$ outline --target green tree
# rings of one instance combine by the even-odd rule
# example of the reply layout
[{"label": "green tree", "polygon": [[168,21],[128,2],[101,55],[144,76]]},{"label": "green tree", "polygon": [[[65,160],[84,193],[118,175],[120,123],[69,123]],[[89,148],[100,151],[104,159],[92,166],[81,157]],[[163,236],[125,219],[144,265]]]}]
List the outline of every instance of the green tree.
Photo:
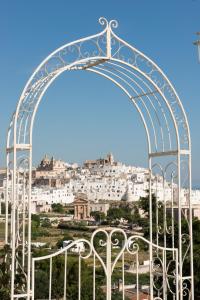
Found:
[{"label": "green tree", "polygon": [[[11,263],[12,251],[9,245],[5,245],[3,249],[0,250],[0,299],[5,300],[11,299],[10,298],[11,276],[11,268],[10,270]],[[16,271],[15,278],[15,292],[18,293],[22,291],[26,284],[26,279],[20,267],[18,267]],[[21,262],[22,254],[20,247],[18,249],[18,261]]]},{"label": "green tree", "polygon": [[[73,256],[68,256],[67,265],[67,286],[66,291],[67,299],[74,300],[78,300],[78,272],[79,268],[78,257]],[[48,299],[49,295],[48,287],[49,279],[48,275],[49,269],[49,261],[45,260],[40,262],[37,266],[36,272],[35,285],[35,299]],[[52,268],[52,299],[62,299],[63,295],[64,285],[63,277],[64,279],[64,256],[59,256],[54,258]],[[81,299],[84,300],[92,299],[93,289],[87,287],[92,287],[92,268],[87,266],[87,265],[82,259],[81,264]],[[97,285],[96,292],[96,300],[104,300],[105,296],[102,290]]]},{"label": "green tree", "polygon": [[104,221],[106,218],[105,214],[106,213],[97,211],[93,211],[89,214],[93,217],[94,217],[95,221],[98,222]]},{"label": "green tree", "polygon": [[34,213],[31,217],[31,231],[32,239],[36,239],[39,234],[40,228],[39,230],[40,224],[40,216],[35,214]]},{"label": "green tree", "polygon": [[44,218],[41,222],[41,226],[46,228],[50,228],[51,226],[51,222],[49,218]]},{"label": "green tree", "polygon": [[[2,202],[1,205],[1,210],[2,214],[5,214],[5,202]],[[11,203],[9,203],[8,206],[8,212],[10,215],[11,211]]]},{"label": "green tree", "polygon": [[[149,219],[149,195],[145,196],[147,197],[141,197],[138,204],[139,208],[143,211],[143,217],[140,219],[139,224],[143,227],[144,237],[148,239],[149,239],[150,232]],[[158,203],[155,194],[152,194],[151,201],[152,199],[152,225],[153,239],[155,242],[156,234],[157,230],[158,230],[156,222],[156,209],[158,213],[158,220],[159,224],[158,225],[162,227],[163,225],[163,204],[159,201]],[[161,235],[161,239],[163,238]],[[158,211],[157,209],[158,207]]]},{"label": "green tree", "polygon": [[68,233],[65,233],[64,237],[62,239],[58,240],[57,244],[56,242],[56,246],[59,250],[62,246],[63,248],[63,241],[70,240],[74,241],[73,240],[75,239],[72,237],[73,236]]},{"label": "green tree", "polygon": [[[196,218],[194,218],[193,221],[193,257],[194,275],[194,290],[195,300],[200,300],[200,259],[200,220],[199,220]],[[184,266],[186,272],[186,276],[188,274],[190,266],[190,262],[189,260],[187,261],[186,259],[186,263]]]},{"label": "green tree", "polygon": [[107,220],[111,222],[118,220],[120,220],[122,218],[130,222],[132,221],[132,216],[130,207],[127,205],[121,205],[117,208],[110,208],[107,213]]},{"label": "green tree", "polygon": [[141,218],[138,205],[135,204],[133,208],[132,217],[132,223],[137,224],[139,225],[141,222]]},{"label": "green tree", "polygon": [[10,283],[11,273],[10,269],[11,259],[11,250],[7,244],[0,252],[0,299],[9,300],[10,298]]},{"label": "green tree", "polygon": [[63,208],[62,204],[58,203],[54,203],[50,206],[52,207],[52,211],[56,213],[61,213],[61,214],[65,212],[64,207]]},{"label": "green tree", "polygon": [[36,214],[32,214],[31,217],[32,222],[35,222],[35,226],[38,228],[40,225],[40,216]]}]

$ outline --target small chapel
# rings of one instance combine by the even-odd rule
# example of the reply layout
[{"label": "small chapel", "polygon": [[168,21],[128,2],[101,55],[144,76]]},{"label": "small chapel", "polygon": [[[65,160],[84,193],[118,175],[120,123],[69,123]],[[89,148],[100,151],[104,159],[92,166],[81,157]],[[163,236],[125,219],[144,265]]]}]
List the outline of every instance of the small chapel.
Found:
[{"label": "small chapel", "polygon": [[90,220],[90,210],[89,201],[84,193],[78,193],[74,200],[74,220]]}]

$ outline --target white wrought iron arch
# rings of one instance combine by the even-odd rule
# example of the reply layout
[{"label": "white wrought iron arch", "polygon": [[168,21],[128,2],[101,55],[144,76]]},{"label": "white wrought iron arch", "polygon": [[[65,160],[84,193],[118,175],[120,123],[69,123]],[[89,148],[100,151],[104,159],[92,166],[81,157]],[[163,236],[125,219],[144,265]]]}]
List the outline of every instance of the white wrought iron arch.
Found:
[{"label": "white wrought iron arch", "polygon": [[[186,115],[181,102],[173,86],[163,72],[155,63],[142,53],[118,37],[112,30],[119,25],[113,19],[109,22],[103,18],[99,19],[100,24],[106,26],[102,32],[67,44],[55,50],[39,65],[26,84],[17,105],[16,111],[10,124],[7,139],[7,174],[13,173],[12,184],[12,193],[11,238],[10,242],[8,237],[8,189],[6,193],[6,242],[10,243],[12,248],[12,274],[11,299],[17,297],[15,293],[14,280],[16,269],[15,265],[17,232],[16,231],[16,210],[18,203],[18,197],[16,188],[17,158],[20,152],[25,152],[29,160],[28,209],[28,232],[27,245],[28,249],[27,266],[27,299],[31,298],[31,214],[30,210],[31,200],[32,170],[32,133],[37,110],[45,92],[57,77],[65,71],[74,70],[86,70],[98,74],[111,81],[125,93],[134,105],[140,116],[145,129],[147,139],[150,175],[149,186],[149,203],[150,215],[152,214],[151,186],[152,182],[152,160],[170,155],[177,161],[178,185],[178,211],[179,233],[179,279],[180,300],[183,296],[183,285],[188,279],[190,288],[190,297],[194,297],[193,293],[192,238],[192,213],[190,200],[191,188],[191,141],[189,127]],[[190,253],[191,262],[190,267],[190,275],[184,277],[182,273],[183,261],[185,257],[182,253],[182,235],[181,222],[182,218],[181,207],[181,159],[182,155],[188,161],[189,229]],[[150,256],[152,261],[153,256],[152,249],[153,242],[152,237],[152,220],[150,216]],[[82,49],[89,43],[89,49]],[[161,130],[158,135],[157,126]],[[151,298],[153,289],[151,286]],[[168,146],[165,145],[168,140]]]},{"label": "white wrought iron arch", "polygon": [[[31,88],[34,93],[35,88],[38,94],[40,89],[37,85],[41,84],[41,88],[44,88],[45,81],[48,79],[53,80],[53,75],[59,72],[59,73],[68,69],[73,68],[73,66],[86,63],[86,66],[83,66],[83,70],[88,68],[87,63],[89,61],[98,59],[98,62],[92,63],[90,67],[100,64],[99,62],[102,58],[102,62],[108,60],[114,60],[117,62],[122,63],[133,69],[134,69],[148,79],[153,84],[156,89],[158,86],[152,79],[152,78],[143,72],[133,64],[116,58],[111,55],[113,54],[102,56],[97,56],[99,57],[92,56],[88,58],[85,58],[64,66],[62,71],[62,67],[55,70],[35,83],[31,85],[31,82],[34,81],[34,78],[40,71],[44,66],[46,64],[58,53],[58,54],[65,49],[76,45],[81,42],[82,43],[85,41],[91,40],[94,38],[104,37],[105,32],[108,38],[108,32],[110,36],[111,47],[112,45],[113,37],[117,39],[119,42],[128,47],[133,51],[137,51],[137,55],[141,55],[142,58],[147,60],[149,64],[151,64],[154,69],[150,73],[159,72],[163,78],[167,83],[171,89],[176,98],[177,103],[181,110],[184,118],[184,120],[179,121],[185,121],[185,129],[187,132],[187,140],[189,150],[190,148],[190,135],[189,131],[188,122],[183,108],[180,100],[173,87],[167,78],[157,65],[148,58],[143,54],[115,35],[112,30],[111,26],[113,23],[116,28],[116,24],[113,20],[108,24],[106,20],[103,24],[107,24],[106,28],[100,33],[96,35],[91,36],[87,38],[75,41],[65,45],[59,48],[50,54],[38,67],[30,78],[25,87],[18,103],[16,111],[16,115],[19,115],[20,110],[20,106],[22,106],[24,99],[29,93]],[[174,122],[177,126],[177,130],[180,125],[181,124],[177,124],[177,120],[174,119]],[[101,48],[101,52],[103,53],[108,50],[104,48],[104,52]],[[17,118],[15,118],[15,128],[17,124]],[[177,133],[177,139],[179,144],[179,136]],[[159,92],[164,96],[164,93],[160,90]],[[174,114],[171,110],[172,117],[174,118]],[[163,88],[163,90],[166,86],[166,82]],[[168,108],[172,110],[169,104]],[[18,136],[20,139],[20,134]],[[102,24],[102,18],[101,21]]]}]

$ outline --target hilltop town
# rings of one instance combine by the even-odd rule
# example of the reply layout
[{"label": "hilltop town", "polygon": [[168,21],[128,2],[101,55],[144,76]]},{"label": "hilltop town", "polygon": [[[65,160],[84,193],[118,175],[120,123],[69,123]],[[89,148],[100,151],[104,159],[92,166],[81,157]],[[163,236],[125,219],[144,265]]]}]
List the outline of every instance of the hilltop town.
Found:
[{"label": "hilltop town", "polygon": [[[116,206],[123,202],[136,204],[141,197],[147,197],[149,188],[149,170],[144,168],[132,166],[128,166],[121,162],[116,161],[110,152],[106,157],[93,160],[86,160],[81,167],[77,163],[69,164],[62,160],[58,160],[53,157],[49,158],[46,154],[36,168],[33,168],[32,177],[32,214],[52,212],[52,204],[60,204],[64,206],[68,206],[74,209],[74,219],[81,219],[85,220],[90,219],[90,215],[91,211],[101,211],[106,214],[110,206]],[[177,204],[177,186],[175,182],[171,182],[163,179],[160,174],[152,176],[152,183],[151,190],[156,196],[158,202],[170,202],[173,196],[175,208]],[[192,190],[193,215],[200,218],[200,190]],[[5,197],[6,176],[3,169],[0,175],[1,192],[2,204]],[[187,189],[181,189],[181,196],[182,206],[187,205]],[[19,180],[19,189],[23,190],[22,185],[22,181]],[[28,200],[28,193],[25,192],[25,199]],[[85,207],[83,211],[80,211],[80,207]]]}]

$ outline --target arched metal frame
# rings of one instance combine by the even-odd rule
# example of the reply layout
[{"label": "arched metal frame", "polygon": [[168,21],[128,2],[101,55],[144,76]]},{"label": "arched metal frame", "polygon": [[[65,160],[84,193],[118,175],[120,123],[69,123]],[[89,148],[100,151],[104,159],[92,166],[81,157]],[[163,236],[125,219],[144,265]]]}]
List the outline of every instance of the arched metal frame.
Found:
[{"label": "arched metal frame", "polygon": [[[21,246],[26,254],[24,265],[18,260],[18,264],[25,274],[27,282],[24,288],[24,294],[27,299],[31,299],[31,197],[32,175],[32,134],[35,116],[39,105],[45,92],[57,77],[65,71],[75,71],[82,70],[89,71],[104,77],[112,82],[121,89],[133,104],[140,116],[147,135],[149,171],[150,176],[149,185],[150,236],[149,241],[150,259],[153,263],[153,254],[152,247],[153,243],[152,220],[152,188],[155,177],[153,173],[154,168],[159,170],[163,185],[163,208],[164,223],[161,230],[157,215],[157,235],[156,240],[157,246],[169,247],[166,241],[166,237],[169,233],[172,237],[171,248],[174,248],[174,209],[178,210],[178,238],[179,268],[178,272],[179,286],[179,299],[183,299],[186,289],[190,299],[194,299],[193,288],[193,269],[192,230],[192,210],[190,201],[191,189],[191,144],[189,127],[186,115],[181,102],[173,86],[163,72],[155,63],[142,53],[117,36],[112,30],[118,26],[117,22],[113,20],[109,22],[104,18],[100,18],[99,23],[106,28],[98,34],[69,43],[59,48],[49,55],[38,67],[28,81],[19,100],[8,130],[7,147],[7,182],[12,175],[12,186],[10,191],[7,183],[6,202],[6,243],[10,243],[12,250],[12,259],[11,300],[18,297],[15,291],[16,256]],[[29,198],[24,206],[25,199],[18,191],[18,180],[19,168],[23,161],[18,158],[25,155],[26,170],[24,184]],[[171,203],[165,203],[165,185],[171,180]],[[187,216],[183,214],[183,207],[181,199],[181,189],[185,187],[187,202],[184,206]],[[185,257],[189,255],[190,264],[190,272],[185,275],[184,270]],[[171,225],[166,224],[166,213],[169,206],[171,210]],[[185,218],[188,223],[188,232],[182,232],[182,223]],[[182,251],[186,235],[189,247],[186,252]],[[9,221],[8,206],[10,200],[12,206],[11,219]],[[24,224],[27,220],[27,234],[24,233]],[[153,277],[151,287],[151,299],[153,299]],[[160,206],[158,202],[156,209],[158,213]],[[159,235],[163,236],[162,241],[159,240]],[[169,168],[173,169],[169,175]],[[167,299],[165,294],[162,299]]]}]

